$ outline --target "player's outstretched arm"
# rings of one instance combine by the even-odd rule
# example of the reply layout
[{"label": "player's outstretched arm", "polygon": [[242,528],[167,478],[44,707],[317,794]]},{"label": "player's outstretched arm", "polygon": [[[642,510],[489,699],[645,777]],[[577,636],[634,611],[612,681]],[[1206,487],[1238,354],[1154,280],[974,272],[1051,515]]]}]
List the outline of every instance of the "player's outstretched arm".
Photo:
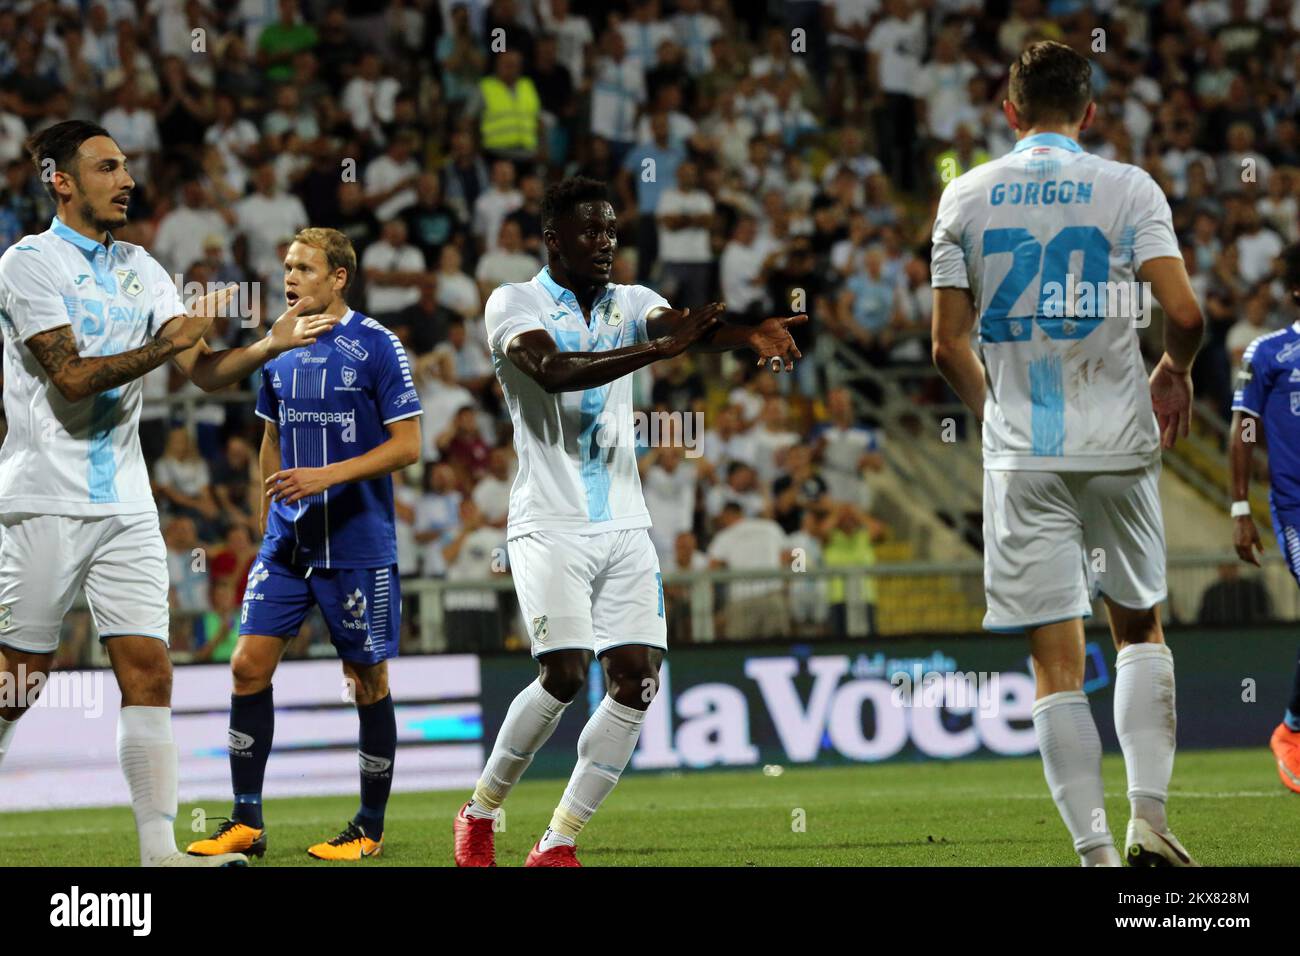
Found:
[{"label": "player's outstretched arm", "polygon": [[510,342],[507,353],[512,362],[550,393],[581,390],[605,385],[656,361],[681,354],[720,324],[719,314],[723,307],[715,302],[694,313],[682,309],[682,318],[670,331],[641,344],[603,352],[560,351],[548,332],[536,329],[516,335]]},{"label": "player's outstretched arm", "polygon": [[25,343],[62,396],[69,402],[76,402],[112,389],[139,378],[200,341],[210,322],[199,317],[181,316],[168,322],[156,338],[138,348],[111,355],[86,357],[80,354],[71,326],[61,326],[33,336]]},{"label": "player's outstretched arm", "polygon": [[389,436],[387,440],[364,454],[332,464],[317,468],[304,467],[279,470],[265,477],[266,494],[269,499],[291,504],[303,498],[318,494],[335,485],[381,477],[419,461],[421,448],[420,429],[418,416],[392,421],[386,426]]},{"label": "player's outstretched arm", "polygon": [[1178,437],[1186,437],[1190,429],[1192,395],[1191,366],[1202,340],[1204,320],[1181,257],[1165,256],[1148,260],[1137,270],[1138,279],[1147,284],[1166,315],[1164,330],[1165,352],[1152,374],[1150,384],[1153,405],[1164,448],[1171,448]]},{"label": "player's outstretched arm", "polygon": [[[809,321],[806,314],[784,317],[771,317],[754,326],[722,322],[711,332],[692,343],[689,349],[694,352],[721,352],[749,348],[758,355],[757,364],[763,365],[776,358],[787,371],[792,371],[794,361],[803,357],[787,329]],[[670,333],[690,311],[661,308],[651,311],[646,320],[647,336],[652,339]],[[719,305],[718,309],[725,309],[725,305]]]},{"label": "player's outstretched arm", "polygon": [[[1233,415],[1230,432],[1230,459],[1232,502],[1242,502],[1248,500],[1254,446],[1262,434],[1262,424],[1258,418],[1238,409]],[[1258,529],[1251,514],[1234,517],[1233,528],[1234,547],[1239,558],[1244,561],[1261,567],[1259,557],[1264,551]],[[1250,441],[1245,437],[1248,430],[1250,434]]]},{"label": "player's outstretched arm", "polygon": [[970,339],[975,319],[975,311],[969,289],[954,287],[939,287],[933,291],[933,315],[932,319],[933,359],[935,366],[965,405],[971,410],[979,422],[983,420],[985,396],[985,370],[971,347]]},{"label": "player's outstretched arm", "polygon": [[[339,317],[325,314],[305,315],[300,313],[312,303],[310,296],[298,300],[275,321],[269,334],[250,346],[214,351],[201,339],[191,348],[175,356],[176,365],[204,391],[214,391],[241,381],[267,361],[294,348],[313,344],[318,336],[329,330],[339,321]],[[231,286],[209,294],[196,302],[193,311],[210,317],[223,313],[236,287]]]}]

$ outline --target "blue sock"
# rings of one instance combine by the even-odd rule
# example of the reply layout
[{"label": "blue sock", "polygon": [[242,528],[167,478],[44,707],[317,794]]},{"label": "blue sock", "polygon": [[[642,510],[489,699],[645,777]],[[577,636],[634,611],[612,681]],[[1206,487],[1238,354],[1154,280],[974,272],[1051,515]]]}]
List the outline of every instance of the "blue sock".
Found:
[{"label": "blue sock", "polygon": [[390,693],[383,700],[367,705],[357,705],[359,719],[360,807],[354,821],[370,839],[377,840],[383,835],[385,811],[391,789],[397,738],[394,704]]},{"label": "blue sock", "polygon": [[248,695],[232,695],[229,746],[232,787],[235,797],[232,819],[258,829],[264,828],[261,797],[266,763],[271,751],[274,727],[274,709],[272,687],[268,686],[264,691]]}]

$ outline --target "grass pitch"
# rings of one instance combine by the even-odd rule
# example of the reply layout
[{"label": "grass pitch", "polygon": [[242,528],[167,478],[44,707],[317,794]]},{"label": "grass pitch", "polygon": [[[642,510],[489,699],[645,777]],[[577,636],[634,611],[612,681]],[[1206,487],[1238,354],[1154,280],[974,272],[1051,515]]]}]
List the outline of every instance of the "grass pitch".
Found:
[{"label": "grass pitch", "polygon": [[[627,774],[579,841],[580,860],[591,866],[1076,866],[1070,841],[1047,792],[1039,758],[870,765],[835,768],[787,768],[777,777],[757,770],[679,774]],[[1180,839],[1205,866],[1300,866],[1299,796],[1282,788],[1270,752],[1260,749],[1179,753],[1172,783],[1169,820]],[[323,863],[306,856],[306,846],[335,835],[356,810],[356,797],[280,799],[266,802],[269,850],[257,866],[451,866],[451,819],[468,794],[462,791],[395,794],[389,806],[384,856],[358,864]],[[139,862],[130,810],[122,807],[0,814],[0,866],[134,866]],[[523,781],[509,799],[505,830],[497,835],[498,865],[519,866],[547,823],[565,784],[562,780]],[[1111,828],[1121,846],[1128,815],[1122,758],[1111,754],[1103,763]],[[194,803],[180,807],[177,832],[180,847],[197,837],[188,830]],[[228,814],[228,803],[212,800],[200,804],[210,818]]]}]

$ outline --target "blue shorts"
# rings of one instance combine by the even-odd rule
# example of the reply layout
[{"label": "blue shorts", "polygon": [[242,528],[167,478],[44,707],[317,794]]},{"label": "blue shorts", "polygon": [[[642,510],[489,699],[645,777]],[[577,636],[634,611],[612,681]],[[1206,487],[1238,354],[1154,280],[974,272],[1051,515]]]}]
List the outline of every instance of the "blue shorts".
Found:
[{"label": "blue shorts", "polygon": [[1287,510],[1279,511],[1270,499],[1270,509],[1273,525],[1281,554],[1286,561],[1289,569],[1295,579],[1300,583],[1300,511]]},{"label": "blue shorts", "polygon": [[331,639],[341,659],[367,665],[398,656],[401,597],[396,565],[373,569],[322,569],[285,564],[259,555],[250,571],[241,612],[240,635],[265,635],[291,639],[296,636],[313,603],[319,607],[327,624]]}]

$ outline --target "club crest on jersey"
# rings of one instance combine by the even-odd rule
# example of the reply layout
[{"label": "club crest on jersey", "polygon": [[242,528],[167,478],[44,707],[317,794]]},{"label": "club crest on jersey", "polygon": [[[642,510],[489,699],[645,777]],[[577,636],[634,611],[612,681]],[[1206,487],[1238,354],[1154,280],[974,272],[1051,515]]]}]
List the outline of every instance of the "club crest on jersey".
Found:
[{"label": "club crest on jersey", "polygon": [[119,269],[116,273],[120,289],[128,295],[133,297],[137,296],[143,291],[144,287],[135,270]]},{"label": "club crest on jersey", "polygon": [[548,635],[548,619],[546,615],[533,618],[532,623],[533,639],[540,642],[545,640]]},{"label": "club crest on jersey", "polygon": [[623,315],[620,309],[614,303],[612,297],[606,305],[604,309],[604,322],[612,326],[618,326],[623,320]]},{"label": "club crest on jersey", "polygon": [[359,588],[348,595],[344,602],[344,609],[355,619],[359,619],[365,615],[367,604],[365,596]]},{"label": "club crest on jersey", "polygon": [[358,340],[350,339],[340,335],[334,339],[334,346],[345,354],[359,362],[363,362],[367,360],[369,355],[368,351],[361,346]]},{"label": "club crest on jersey", "polygon": [[1292,391],[1290,394],[1290,409],[1293,415],[1300,416],[1300,391]]},{"label": "club crest on jersey", "polygon": [[357,374],[355,369],[345,366],[342,370],[342,379],[344,386],[352,386],[356,379]]},{"label": "club crest on jersey", "polygon": [[1284,347],[1277,352],[1274,357],[1275,361],[1279,363],[1286,363],[1300,353],[1300,340],[1289,344]]},{"label": "club crest on jersey", "polygon": [[0,631],[6,631],[10,629],[12,621],[12,611],[10,606],[6,605],[0,605]]}]

